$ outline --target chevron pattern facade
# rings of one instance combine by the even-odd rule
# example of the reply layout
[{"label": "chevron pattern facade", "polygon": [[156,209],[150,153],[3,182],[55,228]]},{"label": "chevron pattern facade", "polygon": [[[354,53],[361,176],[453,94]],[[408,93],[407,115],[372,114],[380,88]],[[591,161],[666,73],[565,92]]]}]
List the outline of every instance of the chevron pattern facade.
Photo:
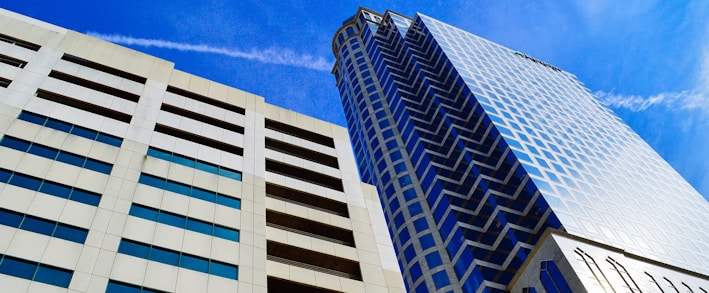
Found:
[{"label": "chevron pattern facade", "polygon": [[[420,14],[412,19],[387,10],[384,15],[362,8],[354,17],[346,21],[335,36],[333,47],[337,62],[333,70],[341,96],[362,180],[377,186],[407,288],[411,292],[503,292],[548,228],[613,245],[652,259],[680,266],[705,274],[709,263],[706,240],[709,232],[706,201],[695,191],[646,144],[613,114],[598,103],[574,76],[537,59],[505,48]],[[658,206],[637,202],[644,198],[654,203],[667,201],[670,193],[686,198],[680,205],[691,216],[681,215],[685,230],[666,229],[648,238],[636,229],[659,230],[640,223],[644,220],[672,227],[674,212],[658,211],[652,216],[648,213]],[[631,202],[637,205],[626,214],[612,206]],[[674,235],[688,242],[668,240]],[[659,171],[664,181],[653,180]]]}]

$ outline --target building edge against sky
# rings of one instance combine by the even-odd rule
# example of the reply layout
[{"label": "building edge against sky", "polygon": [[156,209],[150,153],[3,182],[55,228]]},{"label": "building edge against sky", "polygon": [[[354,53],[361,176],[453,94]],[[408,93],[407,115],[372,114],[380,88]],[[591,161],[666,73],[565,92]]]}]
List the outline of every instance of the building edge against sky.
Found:
[{"label": "building edge against sky", "polygon": [[360,182],[346,129],[265,103],[264,98],[173,69],[173,63],[8,11],[0,10],[0,189],[0,282],[3,292],[137,292],[141,289],[168,292],[404,292],[404,285],[374,186]]},{"label": "building edge against sky", "polygon": [[383,14],[362,8],[335,33],[332,46],[336,60],[333,71],[341,97],[362,181],[377,186],[407,287],[409,291],[474,292],[488,291],[541,292],[572,288],[574,292],[682,290],[707,291],[709,287],[709,204],[643,140],[597,99],[571,74],[531,56],[501,46],[419,13],[413,19],[388,10]]}]

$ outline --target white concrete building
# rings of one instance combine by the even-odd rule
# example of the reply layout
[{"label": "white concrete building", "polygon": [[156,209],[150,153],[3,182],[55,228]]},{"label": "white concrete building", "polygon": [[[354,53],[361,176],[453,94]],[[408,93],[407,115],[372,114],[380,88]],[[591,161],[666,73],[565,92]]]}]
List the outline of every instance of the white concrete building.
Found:
[{"label": "white concrete building", "polygon": [[265,103],[264,98],[173,69],[173,63],[1,9],[0,14],[0,188],[0,283],[3,292],[202,292],[405,292],[404,286],[375,187],[360,182],[346,129]]}]

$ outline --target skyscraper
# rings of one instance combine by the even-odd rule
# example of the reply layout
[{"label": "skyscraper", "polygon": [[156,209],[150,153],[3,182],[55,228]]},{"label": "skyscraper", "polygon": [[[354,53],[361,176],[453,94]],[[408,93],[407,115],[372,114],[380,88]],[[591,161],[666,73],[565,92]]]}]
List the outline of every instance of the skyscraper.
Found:
[{"label": "skyscraper", "polygon": [[376,185],[408,290],[418,292],[496,292],[506,290],[517,292],[626,292],[687,290],[706,293],[709,288],[709,204],[633,131],[589,92],[573,75],[536,58],[499,45],[422,14],[410,18],[391,11],[382,14],[362,8],[335,33],[332,46],[337,60],[333,70],[342,101],[362,181]]},{"label": "skyscraper", "polygon": [[173,63],[56,26],[0,9],[0,292],[404,292],[404,286],[374,187],[360,182],[345,128],[268,104],[264,98],[174,69]]}]

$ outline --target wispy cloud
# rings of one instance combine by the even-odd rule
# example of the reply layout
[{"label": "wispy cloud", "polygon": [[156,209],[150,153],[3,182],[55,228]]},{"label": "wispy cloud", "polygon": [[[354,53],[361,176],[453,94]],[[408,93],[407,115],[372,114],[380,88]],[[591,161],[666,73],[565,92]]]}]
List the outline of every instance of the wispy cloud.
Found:
[{"label": "wispy cloud", "polygon": [[652,106],[663,106],[669,109],[678,110],[683,110],[700,109],[709,113],[709,94],[703,91],[697,90],[687,91],[662,93],[646,97],[637,95],[627,95],[617,94],[610,92],[598,91],[594,93],[599,99],[604,104],[614,108],[624,108],[633,111],[642,111],[647,109]]},{"label": "wispy cloud", "polygon": [[283,65],[304,68],[321,71],[329,71],[334,63],[322,57],[318,57],[306,54],[298,54],[289,49],[277,48],[258,49],[254,48],[247,51],[223,47],[216,47],[204,44],[195,44],[175,42],[167,40],[139,38],[115,34],[104,34],[93,32],[87,32],[88,35],[121,45],[129,45],[145,47],[150,47],[202,53],[218,54],[230,57],[247,59],[258,62]]}]

